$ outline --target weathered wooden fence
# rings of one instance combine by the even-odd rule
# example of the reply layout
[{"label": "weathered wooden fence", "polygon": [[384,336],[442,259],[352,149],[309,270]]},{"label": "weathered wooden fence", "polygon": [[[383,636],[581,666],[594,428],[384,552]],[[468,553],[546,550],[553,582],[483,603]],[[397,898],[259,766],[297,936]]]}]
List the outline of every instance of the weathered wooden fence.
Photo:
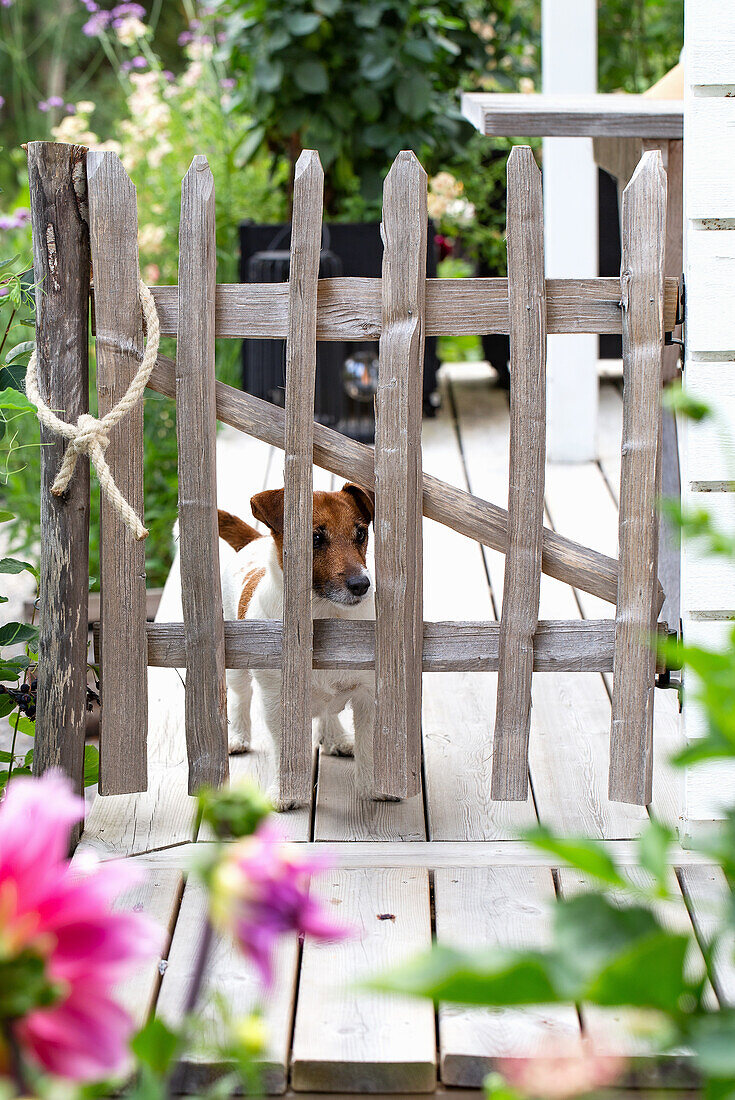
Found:
[{"label": "weathered wooden fence", "polygon": [[[623,267],[620,279],[544,280],[542,179],[529,148],[516,147],[508,162],[508,279],[426,280],[426,175],[413,153],[400,153],[385,181],[383,279],[318,279],[324,177],[316,152],[303,152],[296,170],[289,284],[217,285],[215,267],[214,183],[205,158],[196,156],[182,184],[178,287],[152,287],[164,335],[178,337],[177,362],[160,356],[149,385],[177,399],[183,624],[146,624],[144,553],[109,507],[103,506],[101,542],[101,793],[126,793],[146,789],[146,665],[186,667],[186,732],[191,790],[228,777],[224,668],[283,668],[284,734],[280,767],[283,798],[307,799],[311,780],[311,668],[376,669],[376,718],[371,744],[359,746],[377,797],[407,797],[420,791],[422,670],[499,670],[491,796],[525,800],[532,673],[545,670],[614,671],[609,797],[638,804],[650,801],[655,654],[650,644],[662,598],[656,572],[659,399],[663,337],[677,323],[678,287],[664,276],[666,181],[659,153],[645,154],[623,197]],[[112,406],[138,369],[144,337],[138,301],[137,214],[134,188],[115,154],[88,152],[68,146],[32,142],[28,148],[39,308],[38,340],[41,386],[47,402],[71,420],[86,408],[88,275],[92,260],[100,410]],[[624,388],[619,562],[564,538],[543,527],[546,334],[623,332]],[[422,362],[425,335],[508,332],[511,340],[511,460],[508,511],[421,473]],[[58,762],[77,777],[83,748],[87,514],[86,470],[63,499],[48,499],[61,448],[43,450],[42,636],[36,760],[39,770]],[[219,575],[215,474],[215,423],[218,419],[285,450],[284,622],[223,622]],[[312,462],[375,490],[376,622],[311,621]],[[501,623],[424,623],[422,609],[422,514],[507,554]],[[375,450],[313,423],[316,341],[380,340]],[[287,339],[286,411],[215,381],[214,337]],[[538,622],[541,572],[617,604],[615,621]],[[142,511],[143,416],[137,413],[112,431],[108,460],[122,493]]]}]

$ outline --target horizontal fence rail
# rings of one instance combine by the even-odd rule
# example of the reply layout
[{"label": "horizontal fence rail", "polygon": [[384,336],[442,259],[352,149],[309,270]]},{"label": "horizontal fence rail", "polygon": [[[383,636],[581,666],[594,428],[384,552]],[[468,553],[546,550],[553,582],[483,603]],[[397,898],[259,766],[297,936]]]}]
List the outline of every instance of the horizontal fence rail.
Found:
[{"label": "horizontal fence rail", "polygon": [[[508,281],[504,278],[426,279],[426,336],[509,334],[509,312]],[[622,334],[621,286],[619,277],[580,279],[546,279],[547,327],[548,334]],[[317,341],[360,341],[379,340],[381,333],[381,279],[344,277],[318,280]],[[217,284],[215,296],[215,336],[225,338],[285,339],[288,334],[288,283],[276,284]],[[176,336],[178,324],[178,294],[176,286],[150,286],[160,316],[161,336]],[[679,315],[679,282],[668,277],[665,288],[665,331],[674,331]]]},{"label": "horizontal fence rail", "polygon": [[[534,671],[575,671],[612,672],[614,659],[615,623],[611,620],[540,621],[533,637]],[[423,672],[498,671],[501,624],[495,622],[423,622]],[[369,671],[375,667],[375,621],[346,621],[321,619],[314,621],[313,669]],[[283,628],[280,621],[272,620],[225,621],[225,662],[228,668],[277,669],[282,665]],[[186,661],[183,623],[147,623],[148,666],[173,668],[185,667]]]}]

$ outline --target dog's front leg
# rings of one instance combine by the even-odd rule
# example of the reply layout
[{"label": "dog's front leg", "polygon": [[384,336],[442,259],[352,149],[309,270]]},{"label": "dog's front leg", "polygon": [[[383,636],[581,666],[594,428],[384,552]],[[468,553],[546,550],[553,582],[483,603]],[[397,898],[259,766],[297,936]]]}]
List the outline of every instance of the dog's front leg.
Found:
[{"label": "dog's front leg", "polygon": [[[266,674],[260,677],[262,707],[265,723],[273,744],[276,780],[269,788],[267,794],[275,809],[280,812],[308,805],[308,800],[289,799],[282,796],[280,776],[280,765],[283,728],[283,716],[281,696],[280,673]],[[262,683],[267,678],[267,687]]]},{"label": "dog's front leg", "polygon": [[376,790],[373,779],[373,767],[372,752],[374,733],[375,709],[375,698],[374,683],[370,682],[352,697],[352,705],[355,734],[355,750],[357,769],[357,789],[360,796],[382,801],[401,801]]},{"label": "dog's front leg", "polygon": [[241,753],[249,751],[251,743],[251,711],[252,689],[251,673],[245,669],[227,670],[228,747],[229,753]]}]

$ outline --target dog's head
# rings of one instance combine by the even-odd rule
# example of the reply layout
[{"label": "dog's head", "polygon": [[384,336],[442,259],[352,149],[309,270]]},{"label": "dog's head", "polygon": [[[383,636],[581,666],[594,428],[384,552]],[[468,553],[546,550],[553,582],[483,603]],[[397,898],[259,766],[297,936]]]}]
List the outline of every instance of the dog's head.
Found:
[{"label": "dog's head", "polygon": [[[313,591],[315,595],[349,607],[358,604],[368,595],[372,583],[366,564],[369,525],[374,516],[374,496],[353,483],[348,483],[338,492],[313,492]],[[279,561],[283,565],[284,489],[263,491],[251,498],[252,514],[269,527],[276,544]]]}]

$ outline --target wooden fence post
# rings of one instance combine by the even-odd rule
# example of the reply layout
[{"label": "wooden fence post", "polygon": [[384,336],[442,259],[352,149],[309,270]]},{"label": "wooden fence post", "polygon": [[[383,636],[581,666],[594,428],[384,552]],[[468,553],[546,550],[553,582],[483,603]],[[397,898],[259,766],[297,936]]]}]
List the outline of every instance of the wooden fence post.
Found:
[{"label": "wooden fence post", "polygon": [[[71,777],[75,790],[82,792],[84,743],[86,725],[88,548],[89,522],[89,463],[82,456],[67,490],[60,498],[49,492],[63,459],[66,442],[41,427],[41,470],[40,627],[37,713],[33,771],[38,775],[55,766]],[[86,148],[43,141],[27,145],[37,310],[36,331],[39,382],[42,398],[66,421],[73,422],[88,409],[88,330],[90,261],[85,168]]]},{"label": "wooden fence post", "polygon": [[223,616],[220,577],[216,491],[215,316],[216,258],[214,181],[205,156],[195,156],[182,184],[179,254],[179,311],[176,394],[178,412],[180,559],[187,660],[185,710],[186,735],[189,764],[189,792],[193,794],[204,784],[220,785],[228,776],[228,758]]},{"label": "wooden fence post", "polygon": [[610,800],[646,805],[651,801],[653,715],[656,656],[652,642],[658,613],[657,586],[657,546],[658,524],[656,504],[660,471],[659,454],[662,366],[667,186],[659,151],[645,153],[624,193],[622,213],[622,291],[624,379],[619,534],[619,568],[609,780]]},{"label": "wooden fence post", "polygon": [[317,291],[320,261],[324,175],[317,151],[302,151],[295,169],[289,274],[289,330],[286,348],[284,538],[283,545],[284,596],[283,613],[282,724],[279,796],[284,803],[306,803],[310,800],[312,748],[311,680],[312,676],[313,466],[313,439],[316,350]]},{"label": "wooden fence post", "polygon": [[376,605],[376,717],[372,750],[373,794],[378,797],[403,798],[419,793],[421,778],[421,707],[423,631],[422,570],[422,468],[421,445],[427,229],[427,176],[413,152],[403,151],[397,156],[385,181],[383,212],[382,331],[379,347],[380,364],[376,411],[375,458],[376,515],[375,520]]},{"label": "wooden fence post", "polygon": [[511,358],[509,495],[508,500],[508,545],[506,556],[501,624],[497,705],[493,747],[491,797],[500,800],[526,800],[528,792],[528,744],[530,723],[534,636],[538,621],[542,559],[546,422],[546,287],[544,269],[543,202],[541,173],[529,147],[514,147],[507,163],[508,186],[507,235]]},{"label": "wooden fence post", "polygon": [[[106,795],[130,793],[147,790],[147,707],[145,542],[136,541],[104,494],[100,498],[100,576],[101,594],[100,661],[104,671],[101,690],[100,739],[100,793]],[[137,193],[117,154],[90,150],[87,159],[91,251],[94,277],[98,410],[102,417],[122,398],[138,369],[144,346],[139,288]],[[144,465],[143,406],[141,402],[111,433],[106,457],[117,486],[139,516],[143,517],[144,489]]]}]

